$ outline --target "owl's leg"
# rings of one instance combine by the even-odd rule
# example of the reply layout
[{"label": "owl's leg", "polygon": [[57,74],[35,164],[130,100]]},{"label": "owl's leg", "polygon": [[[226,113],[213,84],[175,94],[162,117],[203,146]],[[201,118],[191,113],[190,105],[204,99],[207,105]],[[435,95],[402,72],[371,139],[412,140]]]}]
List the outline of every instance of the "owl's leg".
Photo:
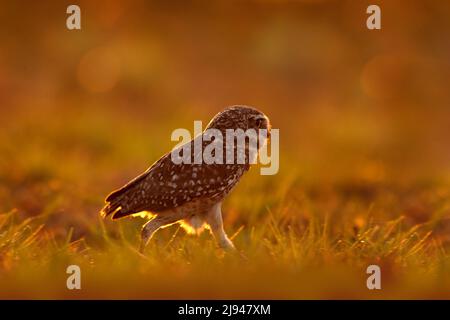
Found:
[{"label": "owl's leg", "polygon": [[206,221],[210,227],[211,232],[220,247],[226,250],[236,250],[232,242],[228,237],[225,232],[223,226],[222,214],[221,209],[221,202],[219,202],[210,210],[206,216]]},{"label": "owl's leg", "polygon": [[143,225],[141,233],[140,252],[143,253],[146,246],[152,237],[155,232],[162,227],[172,224],[183,218],[175,212],[169,211],[171,212],[165,212],[162,214],[157,216]]}]

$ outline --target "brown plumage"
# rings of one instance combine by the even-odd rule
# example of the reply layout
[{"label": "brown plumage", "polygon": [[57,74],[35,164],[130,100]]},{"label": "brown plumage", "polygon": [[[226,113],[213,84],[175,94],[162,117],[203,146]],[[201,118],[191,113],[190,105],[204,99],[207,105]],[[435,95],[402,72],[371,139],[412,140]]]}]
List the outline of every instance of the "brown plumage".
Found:
[{"label": "brown plumage", "polygon": [[[236,160],[238,155],[235,142],[234,164],[209,164],[203,163],[199,164],[173,163],[170,152],[164,155],[142,174],[111,194],[106,199],[106,205],[101,212],[103,216],[111,215],[113,220],[144,211],[157,215],[143,227],[141,249],[143,249],[151,236],[160,227],[180,221],[194,229],[202,227],[204,223],[208,225],[222,247],[233,247],[232,243],[226,236],[223,230],[220,207],[222,201],[249,168],[249,150],[246,144],[246,163],[238,164]],[[225,138],[226,129],[256,129],[270,129],[268,118],[261,112],[253,108],[242,106],[232,106],[217,114],[211,121],[206,129],[219,129]],[[194,139],[189,142],[191,146],[191,159],[194,159]],[[207,145],[212,141],[202,141],[202,152]],[[259,141],[259,146],[266,141]],[[225,140],[223,146],[225,151]]]}]

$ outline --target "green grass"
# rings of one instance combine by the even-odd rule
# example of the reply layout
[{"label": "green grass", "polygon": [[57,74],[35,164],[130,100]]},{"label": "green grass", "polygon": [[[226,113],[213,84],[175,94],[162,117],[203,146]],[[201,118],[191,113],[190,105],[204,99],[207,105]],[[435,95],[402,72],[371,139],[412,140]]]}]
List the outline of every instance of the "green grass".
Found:
[{"label": "green grass", "polygon": [[[260,176],[254,167],[226,201],[224,207],[226,232],[231,236],[240,254],[226,254],[218,249],[207,231],[198,237],[185,234],[176,224],[157,232],[143,255],[137,252],[139,231],[144,219],[131,218],[118,221],[102,220],[98,214],[106,194],[140,172],[170,146],[151,134],[158,131],[162,136],[170,131],[171,124],[150,130],[143,127],[121,127],[116,118],[97,119],[96,114],[74,118],[70,124],[54,121],[43,127],[24,122],[5,129],[7,134],[0,142],[2,154],[0,180],[0,292],[1,298],[327,298],[449,298],[450,277],[449,230],[450,187],[445,182],[431,179],[405,183],[380,178],[369,169],[358,175],[335,169],[336,175],[326,178],[290,153],[283,153],[280,173],[275,176]],[[382,272],[382,291],[369,291],[366,287],[366,267],[371,264],[380,265]],[[66,287],[66,267],[72,264],[80,265],[82,272],[82,291],[69,291]],[[112,121],[121,135],[109,128]]]}]

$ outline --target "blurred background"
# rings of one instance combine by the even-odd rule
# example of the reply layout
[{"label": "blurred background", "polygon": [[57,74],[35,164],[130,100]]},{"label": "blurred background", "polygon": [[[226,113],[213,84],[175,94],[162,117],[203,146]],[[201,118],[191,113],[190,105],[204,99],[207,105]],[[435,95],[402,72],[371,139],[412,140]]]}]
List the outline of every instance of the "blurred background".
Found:
[{"label": "blurred background", "polygon": [[[368,223],[368,211],[375,221],[382,222],[404,215],[410,225],[441,219],[431,227],[444,247],[449,245],[450,145],[450,2],[436,0],[353,1],[349,0],[135,1],[75,1],[81,8],[81,30],[66,30],[68,1],[19,2],[1,0],[0,16],[0,212],[16,212],[20,219],[46,214],[50,215],[44,226],[53,234],[65,238],[70,230],[72,239],[89,238],[91,230],[98,225],[98,212],[106,195],[144,170],[175,144],[169,140],[173,129],[182,127],[193,130],[193,120],[202,120],[205,125],[219,110],[234,104],[245,104],[257,107],[270,117],[273,127],[280,129],[280,173],[276,176],[259,176],[256,169],[235,191],[238,196],[228,202],[228,223],[237,227],[246,223],[256,225],[265,212],[247,216],[241,212],[252,212],[252,202],[238,195],[249,191],[267,202],[260,207],[276,208],[293,206],[291,225],[307,223],[314,212],[327,212],[336,217],[330,231],[338,234],[341,227],[361,227]],[[366,7],[371,4],[381,5],[383,29],[371,31],[366,28]],[[314,204],[314,210],[305,205],[306,199]]]}]

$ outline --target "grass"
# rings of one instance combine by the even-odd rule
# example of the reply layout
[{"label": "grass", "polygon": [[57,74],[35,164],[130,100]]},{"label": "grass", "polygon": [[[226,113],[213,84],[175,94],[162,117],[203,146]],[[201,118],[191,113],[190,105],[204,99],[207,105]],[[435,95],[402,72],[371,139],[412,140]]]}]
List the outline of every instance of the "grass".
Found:
[{"label": "grass", "polygon": [[[189,0],[170,5],[147,1],[116,1],[100,6],[88,1],[82,1],[82,31],[67,31],[64,22],[66,5],[11,1],[3,1],[0,56],[0,298],[418,298],[450,298],[450,135],[449,46],[442,36],[449,28],[449,1],[383,1],[383,31],[368,33],[365,23],[367,1],[207,1],[190,4]],[[280,173],[274,176],[260,176],[253,167],[224,203],[225,228],[246,259],[219,251],[208,233],[193,238],[175,225],[158,232],[143,256],[136,252],[142,218],[132,218],[114,222],[98,217],[106,195],[140,173],[175,144],[168,139],[175,128],[193,128],[193,119],[207,121],[222,108],[234,103],[253,104],[269,116],[274,128],[280,128]],[[66,290],[66,268],[73,263],[82,267],[82,291]],[[382,269],[382,291],[366,289],[366,268],[375,263]]]},{"label": "grass", "polygon": [[[367,1],[251,1],[178,1],[172,5],[151,1],[109,1],[101,6],[91,1],[82,1],[82,31],[70,31],[64,26],[66,3],[2,1],[0,61],[0,298],[419,298],[450,298],[450,137],[449,45],[443,36],[450,30],[449,1],[383,1],[383,31],[368,31],[365,24]],[[193,120],[203,120],[204,125],[219,109],[234,103],[252,104],[266,113],[280,133],[280,173],[274,176],[260,176],[253,167],[224,203],[225,229],[243,256],[226,255],[217,248],[208,232],[193,238],[175,225],[158,232],[143,256],[137,253],[139,231],[144,219],[132,218],[114,222],[98,217],[106,195],[140,173],[175,144],[168,139],[175,128],[193,128]],[[82,291],[71,291],[66,288],[67,266],[77,263],[82,271]],[[366,268],[375,263],[382,269],[382,291],[366,289]]]},{"label": "grass", "polygon": [[[330,230],[330,218],[321,219],[314,217],[302,226],[297,217],[285,217],[289,214],[289,208],[282,213],[268,213],[261,223],[253,226],[228,225],[237,246],[245,255],[246,259],[232,255],[225,255],[216,248],[209,235],[203,234],[198,238],[186,235],[176,226],[160,231],[143,256],[136,251],[137,235],[135,221],[124,221],[114,226],[108,222],[97,221],[85,237],[73,240],[73,229],[68,230],[67,237],[58,239],[44,224],[51,218],[42,216],[20,220],[15,211],[1,215],[1,239],[2,297],[7,298],[15,297],[36,298],[298,298],[337,298],[410,297],[414,298],[445,297],[444,289],[448,287],[449,259],[441,243],[435,238],[427,225],[405,226],[405,217],[379,224],[371,222],[362,227],[345,228],[336,234]],[[379,264],[383,272],[383,289],[380,293],[368,291],[365,287],[365,268],[370,264]],[[65,268],[71,264],[78,264],[83,272],[81,292],[72,292],[65,289]]]},{"label": "grass", "polygon": [[[2,204],[0,218],[0,298],[246,298],[449,298],[450,275],[449,234],[450,186],[443,181],[428,179],[405,184],[388,179],[380,179],[378,174],[352,174],[344,172],[331,179],[300,169],[308,166],[286,151],[279,175],[266,177],[260,176],[254,167],[225,202],[225,228],[242,255],[225,254],[217,248],[207,231],[198,237],[185,234],[177,225],[159,230],[143,255],[137,252],[139,230],[144,221],[140,218],[123,219],[117,222],[101,219],[98,214],[106,194],[146,168],[148,158],[155,160],[170,145],[158,142],[151,132],[170,132],[171,123],[148,131],[145,127],[134,126],[131,130],[115,118],[98,119],[95,113],[74,117],[69,124],[55,119],[44,127],[36,125],[40,120],[18,122],[5,129],[6,135],[0,142],[0,148],[3,155],[0,174],[0,198]],[[82,272],[82,291],[71,291],[66,288],[66,267],[72,264],[80,265]],[[366,267],[372,264],[380,265],[382,272],[382,291],[371,291],[366,288]],[[110,122],[115,123],[119,136],[109,129]]]}]

